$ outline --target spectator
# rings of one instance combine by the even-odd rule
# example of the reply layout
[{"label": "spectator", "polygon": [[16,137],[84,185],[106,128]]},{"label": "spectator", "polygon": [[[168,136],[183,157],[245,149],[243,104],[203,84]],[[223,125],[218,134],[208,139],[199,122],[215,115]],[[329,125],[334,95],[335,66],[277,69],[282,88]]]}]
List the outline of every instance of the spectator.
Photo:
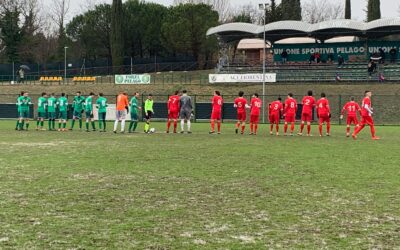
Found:
[{"label": "spectator", "polygon": [[370,60],[368,64],[368,73],[369,77],[371,77],[373,73],[374,73],[376,69],[376,65],[374,61],[372,60]]},{"label": "spectator", "polygon": [[18,78],[18,83],[24,83],[24,77],[25,73],[23,69],[21,69],[23,68],[19,69],[18,73],[19,79]]},{"label": "spectator", "polygon": [[315,54],[314,53],[310,55],[309,64],[310,64],[315,61]]},{"label": "spectator", "polygon": [[382,48],[379,49],[379,54],[381,58],[379,62],[380,64],[384,64],[385,62],[385,50]]},{"label": "spectator", "polygon": [[343,66],[342,65],[344,64],[344,59],[342,55],[338,55],[338,66],[339,68]]},{"label": "spectator", "polygon": [[287,61],[288,54],[286,49],[285,48],[281,54],[282,62],[284,65]]},{"label": "spectator", "polygon": [[392,48],[389,52],[390,56],[390,59],[391,63],[396,63],[397,61],[397,52],[396,48]]},{"label": "spectator", "polygon": [[316,52],[314,56],[315,57],[315,61],[316,63],[320,63],[321,61],[321,54],[318,52]]}]

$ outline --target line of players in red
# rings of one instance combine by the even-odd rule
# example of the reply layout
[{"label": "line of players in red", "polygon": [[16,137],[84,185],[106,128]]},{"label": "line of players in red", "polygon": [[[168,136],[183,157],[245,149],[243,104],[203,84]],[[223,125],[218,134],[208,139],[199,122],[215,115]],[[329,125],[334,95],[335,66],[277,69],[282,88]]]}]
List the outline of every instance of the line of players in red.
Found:
[{"label": "line of players in red", "polygon": [[[355,127],[352,137],[356,139],[358,134],[366,125],[370,125],[371,135],[373,140],[381,139],[375,135],[375,129],[372,117],[373,111],[371,104],[372,91],[366,91],[361,106],[356,102],[354,97],[351,97],[350,101],[345,104],[342,110],[340,120],[347,111],[346,136],[349,137],[352,123]],[[316,113],[319,120],[319,136],[323,137],[323,125],[326,124],[326,135],[330,137],[330,133],[331,123],[330,125],[331,112],[328,100],[325,93],[321,93],[321,97],[318,101],[314,99],[312,91],[308,91],[307,95],[303,97],[302,101],[303,107],[302,111],[300,129],[297,135],[302,136],[306,124],[307,126],[307,136],[311,136],[311,124],[313,111],[316,107]],[[271,136],[275,125],[276,135],[279,136],[279,126],[282,114],[284,118],[284,136],[288,135],[289,124],[290,126],[289,136],[292,136],[295,128],[295,118],[298,107],[297,101],[290,92],[283,104],[280,97],[269,104],[269,112],[270,132]],[[239,133],[244,134],[247,119],[246,114],[246,109],[250,109],[250,135],[256,135],[257,133],[261,110],[262,106],[262,102],[257,93],[253,94],[249,105],[243,91],[240,91],[237,98],[234,101],[234,106],[237,111],[237,122],[235,128],[236,135]],[[217,133],[221,134],[221,126],[223,99],[219,91],[215,91],[212,100],[212,112],[210,121],[211,129],[210,134],[215,134],[215,124],[217,124]],[[180,102],[173,102],[173,95],[168,102],[168,109],[175,109],[179,110],[179,107],[172,107],[171,104]],[[174,117],[169,116],[167,130],[172,119],[176,122]],[[359,113],[361,117],[361,121],[359,123],[357,115]]]}]

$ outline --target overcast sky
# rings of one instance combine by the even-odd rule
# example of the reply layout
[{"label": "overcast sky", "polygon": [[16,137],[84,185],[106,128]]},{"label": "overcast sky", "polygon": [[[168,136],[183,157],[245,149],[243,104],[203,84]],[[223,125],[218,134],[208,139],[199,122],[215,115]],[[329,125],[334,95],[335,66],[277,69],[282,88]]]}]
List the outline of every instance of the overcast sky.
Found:
[{"label": "overcast sky", "polygon": [[[400,16],[399,12],[400,0],[381,0],[381,13],[382,17],[393,17]],[[71,4],[70,10],[71,12],[69,18],[70,19],[75,15],[80,13],[84,10],[88,3],[111,3],[113,0],[70,0]],[[363,21],[365,18],[365,12],[362,10],[366,9],[366,0],[351,0],[352,6],[352,19]],[[264,2],[271,2],[268,0],[230,0],[232,7],[236,7],[241,6],[245,4],[251,3],[256,4]],[[146,0],[149,1],[159,3],[165,5],[171,5],[173,2],[173,0]],[[44,5],[49,5],[54,0],[42,0]],[[338,0],[327,0],[334,2],[340,1]],[[281,0],[277,0],[278,4]],[[344,4],[344,0],[341,0],[342,1]],[[308,0],[301,0],[306,1]]]}]

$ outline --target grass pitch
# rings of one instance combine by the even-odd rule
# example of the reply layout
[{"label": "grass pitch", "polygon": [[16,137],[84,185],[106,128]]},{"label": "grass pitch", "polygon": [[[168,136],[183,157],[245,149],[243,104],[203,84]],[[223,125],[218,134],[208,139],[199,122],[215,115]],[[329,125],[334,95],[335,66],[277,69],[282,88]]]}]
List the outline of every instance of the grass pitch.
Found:
[{"label": "grass pitch", "polygon": [[[223,135],[208,135],[209,124],[193,124],[193,134],[163,134],[165,123],[154,124],[159,134],[120,134],[92,132],[56,132],[40,131],[18,132],[13,130],[15,122],[1,121],[0,129],[0,248],[47,249],[263,249],[323,248],[336,249],[397,248],[400,244],[400,180],[399,175],[400,127],[378,127],[377,132],[382,141],[371,141],[368,128],[364,130],[357,141],[344,137],[345,127],[333,126],[333,137],[278,137],[266,135],[267,126],[261,126],[259,136],[235,135],[233,124],[223,124]],[[315,136],[318,128],[312,127]]]}]

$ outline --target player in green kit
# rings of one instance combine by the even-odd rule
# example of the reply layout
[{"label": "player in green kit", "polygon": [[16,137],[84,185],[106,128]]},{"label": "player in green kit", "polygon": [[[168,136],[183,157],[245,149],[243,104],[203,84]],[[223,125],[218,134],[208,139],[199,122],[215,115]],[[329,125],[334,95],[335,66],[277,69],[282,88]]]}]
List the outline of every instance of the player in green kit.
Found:
[{"label": "player in green kit", "polygon": [[20,95],[18,96],[17,101],[16,103],[18,116],[16,124],[15,130],[18,130],[19,128],[19,116],[21,112],[20,99],[21,98],[23,97],[24,93],[24,91],[21,91]]},{"label": "player in green kit", "polygon": [[129,105],[130,105],[131,115],[131,121],[129,127],[129,133],[135,132],[138,124],[139,114],[139,110],[141,110],[141,108],[142,107],[138,106],[138,99],[140,96],[141,95],[137,92],[136,91],[134,95],[131,99]]},{"label": "player in green kit", "polygon": [[102,132],[106,132],[106,115],[108,104],[107,105],[107,100],[104,96],[103,98],[103,93],[99,93],[98,98],[96,102],[96,107],[98,110],[98,115],[99,131]]},{"label": "player in green kit", "polygon": [[73,119],[71,125],[71,129],[69,130],[73,130],[74,126],[76,120],[79,120],[79,128],[82,129],[82,119],[83,107],[85,100],[84,96],[82,96],[80,91],[78,91],[75,96],[72,104],[73,112]]},{"label": "player in green kit", "polygon": [[154,113],[153,106],[154,100],[153,102],[152,95],[153,94],[149,94],[147,100],[145,102],[145,119],[146,125],[145,123],[144,131],[145,133],[149,133],[150,129],[150,121]]},{"label": "player in green kit", "polygon": [[58,98],[57,103],[58,108],[59,112],[59,120],[58,131],[66,131],[67,116],[68,106],[68,99],[66,98],[65,93],[61,93],[61,97]]},{"label": "player in green kit", "polygon": [[53,92],[47,100],[47,104],[48,120],[48,128],[50,131],[54,131],[56,130],[55,128],[56,112],[56,108],[57,100],[54,95],[55,95]]},{"label": "player in green kit", "polygon": [[93,132],[94,131],[96,131],[94,119],[93,112],[93,101],[94,93],[92,92],[90,92],[89,96],[85,99],[84,108],[85,108],[86,120],[86,132],[89,132],[89,122],[91,123]]},{"label": "player in green kit", "polygon": [[19,120],[19,131],[25,130],[23,129],[24,123],[25,123],[26,128],[24,129],[28,130],[29,126],[30,106],[31,104],[32,106],[31,98],[30,98],[28,93],[26,92],[24,92],[23,96],[21,96],[18,100],[19,105],[20,109]]},{"label": "player in green kit", "polygon": [[41,95],[42,96],[38,98],[37,109],[38,109],[37,122],[36,130],[45,130],[44,127],[44,120],[46,117],[46,111],[47,99],[47,95],[44,91]]}]

